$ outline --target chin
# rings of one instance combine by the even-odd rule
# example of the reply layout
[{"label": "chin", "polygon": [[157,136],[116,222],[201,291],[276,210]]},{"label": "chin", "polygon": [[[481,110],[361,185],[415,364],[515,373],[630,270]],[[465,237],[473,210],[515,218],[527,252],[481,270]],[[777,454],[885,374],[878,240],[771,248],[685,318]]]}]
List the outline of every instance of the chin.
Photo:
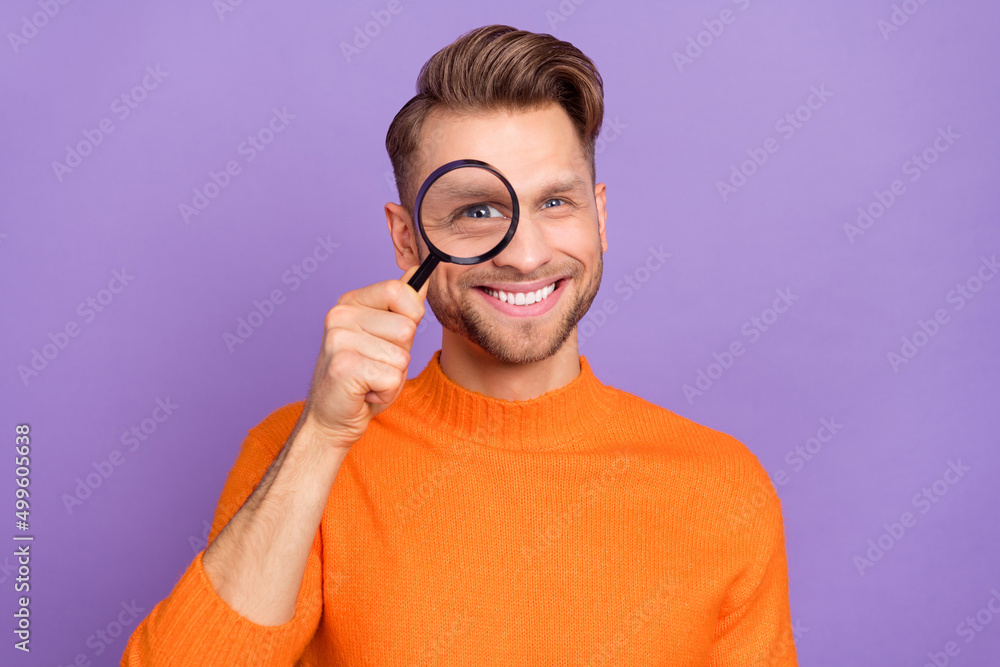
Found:
[{"label": "chin", "polygon": [[510,326],[498,325],[493,317],[488,319],[474,309],[470,308],[463,311],[458,330],[451,329],[503,363],[519,365],[534,363],[550,358],[560,350],[576,326],[576,322],[566,314],[552,312],[555,318],[546,322],[521,322],[511,321]]}]

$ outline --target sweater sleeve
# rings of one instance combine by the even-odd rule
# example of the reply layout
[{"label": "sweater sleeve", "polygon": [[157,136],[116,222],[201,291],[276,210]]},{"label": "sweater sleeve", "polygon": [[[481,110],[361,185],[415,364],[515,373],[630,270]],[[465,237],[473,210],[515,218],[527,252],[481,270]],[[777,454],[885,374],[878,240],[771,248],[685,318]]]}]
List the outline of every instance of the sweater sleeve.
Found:
[{"label": "sweater sleeve", "polygon": [[751,512],[741,511],[738,515],[746,520],[737,522],[735,542],[739,551],[748,555],[745,568],[732,584],[720,613],[712,648],[707,665],[711,667],[798,667],[790,611],[786,550],[780,501],[766,472],[761,469],[756,489],[742,499],[743,509],[754,508]]},{"label": "sweater sleeve", "polygon": [[[318,531],[309,555],[293,618],[281,626],[262,626],[244,618],[219,597],[206,575],[202,562],[204,550],[198,553],[167,597],[156,605],[131,635],[121,661],[122,666],[139,667],[219,665],[236,666],[248,665],[293,666],[317,630],[322,610],[321,538]],[[208,544],[212,543],[222,529],[252,493],[284,444],[284,438],[268,438],[275,430],[258,427],[250,432],[224,485],[209,533]]]}]

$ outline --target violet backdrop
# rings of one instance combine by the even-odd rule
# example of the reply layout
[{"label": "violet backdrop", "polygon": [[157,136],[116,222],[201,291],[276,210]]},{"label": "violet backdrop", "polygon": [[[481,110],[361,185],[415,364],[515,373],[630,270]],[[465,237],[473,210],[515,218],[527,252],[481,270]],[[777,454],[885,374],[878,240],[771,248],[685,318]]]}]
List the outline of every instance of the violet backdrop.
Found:
[{"label": "violet backdrop", "polygon": [[[998,228],[1000,9],[995,2],[723,0],[653,3],[564,0],[493,3],[184,0],[166,4],[10,0],[0,10],[3,33],[0,174],[0,269],[3,327],[1,510],[8,516],[0,557],[1,663],[117,665],[134,623],[166,596],[199,549],[226,476],[248,430],[273,410],[306,395],[327,311],[346,290],[398,276],[381,207],[396,196],[383,140],[390,120],[411,95],[420,64],[463,32],[493,22],[552,34],[576,44],[597,63],[606,85],[606,114],[597,156],[598,180],[608,183],[608,240],[603,287],[580,328],[581,350],[601,380],[742,440],[772,475],[783,507],[797,648],[802,665],[1000,665],[998,485]],[[14,649],[17,567],[12,536],[31,534],[30,655]],[[15,424],[30,424],[30,530],[15,529]],[[440,345],[440,328],[429,311],[413,349],[412,378]]]}]

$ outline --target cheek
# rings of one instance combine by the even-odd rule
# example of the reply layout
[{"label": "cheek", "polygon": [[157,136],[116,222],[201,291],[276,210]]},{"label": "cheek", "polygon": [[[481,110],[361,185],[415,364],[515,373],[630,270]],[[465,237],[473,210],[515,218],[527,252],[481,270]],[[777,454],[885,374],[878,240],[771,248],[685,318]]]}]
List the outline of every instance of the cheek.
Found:
[{"label": "cheek", "polygon": [[550,240],[554,247],[573,257],[584,258],[589,258],[601,253],[601,239],[596,218],[592,219],[585,217],[577,217],[559,226],[554,226],[551,230]]},{"label": "cheek", "polygon": [[459,292],[457,286],[456,277],[452,271],[448,271],[446,263],[441,263],[435,269],[429,279],[430,285],[428,289],[428,294],[433,292],[437,300],[442,301],[450,301],[458,298]]},{"label": "cheek", "polygon": [[578,234],[563,241],[558,251],[582,264],[586,270],[593,270],[602,257],[602,248],[600,239],[598,235],[587,232]]},{"label": "cheek", "polygon": [[446,293],[444,291],[446,286],[444,282],[437,276],[432,274],[432,276],[428,279],[429,285],[428,284],[427,299],[430,301],[440,302]]}]

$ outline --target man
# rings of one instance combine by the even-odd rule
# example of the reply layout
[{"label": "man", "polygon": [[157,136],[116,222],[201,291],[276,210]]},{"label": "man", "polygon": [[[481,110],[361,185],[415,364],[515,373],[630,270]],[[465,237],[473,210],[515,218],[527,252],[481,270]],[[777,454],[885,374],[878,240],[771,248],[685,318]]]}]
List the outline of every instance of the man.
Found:
[{"label": "man", "polygon": [[[125,665],[419,665],[794,665],[781,506],[763,467],[741,443],[599,381],[578,351],[576,327],[599,290],[606,239],[606,189],[594,176],[594,145],[603,117],[603,85],[593,62],[569,43],[504,26],[488,26],[468,33],[435,55],[420,72],[417,95],[396,116],[386,136],[402,203],[385,205],[388,226],[403,277],[345,293],[327,315],[322,346],[307,400],[279,409],[250,431],[223,490],[208,542],[171,592],[136,629],[122,657]],[[511,183],[522,205],[518,230],[504,251],[479,266],[439,265],[418,293],[406,284],[427,252],[412,223],[417,186],[438,166],[462,158],[480,159],[498,168]],[[443,345],[417,378],[406,380],[411,348],[425,297],[443,326]]]}]

